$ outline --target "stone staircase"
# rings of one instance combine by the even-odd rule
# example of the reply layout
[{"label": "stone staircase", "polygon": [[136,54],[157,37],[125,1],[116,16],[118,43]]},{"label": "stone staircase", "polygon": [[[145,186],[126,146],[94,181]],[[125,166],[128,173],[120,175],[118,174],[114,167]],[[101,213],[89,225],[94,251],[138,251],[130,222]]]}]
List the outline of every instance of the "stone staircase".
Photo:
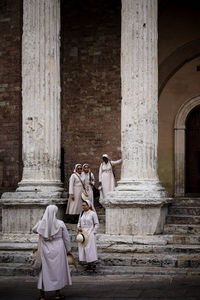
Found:
[{"label": "stone staircase", "polygon": [[200,244],[200,198],[188,198],[175,198],[172,203],[169,207],[168,211],[168,215],[166,219],[166,224],[164,230],[164,234],[169,234],[173,235],[173,243],[180,241],[182,244]]},{"label": "stone staircase", "polygon": [[[104,210],[100,205],[96,205],[96,209],[99,217],[100,223],[99,233],[97,235],[97,240],[99,260],[97,267],[98,274],[139,274],[160,275],[185,276],[194,275],[200,276],[200,223],[198,223],[200,206],[200,199],[183,198],[181,199],[175,199],[169,208],[169,212],[166,221],[163,235],[147,236],[112,236],[112,239],[105,234],[105,214]],[[37,273],[30,268],[29,261],[30,250],[34,247],[32,243],[26,247],[28,248],[17,251],[12,248],[8,250],[5,244],[0,246],[0,275],[8,276],[11,275],[28,275],[35,276]],[[76,224],[66,224],[70,233],[73,253],[77,258]],[[83,265],[79,264],[78,271],[72,270],[73,275],[85,274]]]}]

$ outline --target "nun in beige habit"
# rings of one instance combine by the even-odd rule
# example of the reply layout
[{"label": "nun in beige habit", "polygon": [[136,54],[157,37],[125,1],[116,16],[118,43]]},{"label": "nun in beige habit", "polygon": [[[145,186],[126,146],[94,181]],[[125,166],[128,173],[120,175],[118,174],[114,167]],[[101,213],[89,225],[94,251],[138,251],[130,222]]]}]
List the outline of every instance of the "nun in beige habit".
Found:
[{"label": "nun in beige habit", "polygon": [[93,192],[93,187],[95,183],[95,180],[94,175],[91,171],[89,165],[90,164],[85,163],[83,166],[83,171],[81,175],[82,180],[84,181],[85,187],[86,192],[88,196],[88,198],[92,203],[93,205],[94,201]]},{"label": "nun in beige habit", "polygon": [[103,154],[102,157],[103,161],[100,166],[99,169],[99,182],[100,188],[99,186],[100,192],[100,200],[105,199],[108,192],[110,192],[114,191],[115,187],[115,180],[113,172],[112,166],[114,166],[121,163],[122,160],[113,161],[109,160],[109,158],[107,154]]},{"label": "nun in beige habit", "polygon": [[95,263],[98,259],[97,252],[96,239],[96,235],[99,225],[99,223],[97,215],[93,205],[90,200],[84,200],[82,204],[83,210],[79,217],[79,220],[77,226],[79,232],[81,233],[82,231],[86,232],[86,233],[88,237],[88,241],[87,245],[84,246],[79,243],[78,245],[79,259],[80,261],[84,261],[87,262],[87,270],[95,272],[96,267]]},{"label": "nun in beige habit", "polygon": [[67,207],[66,214],[73,215],[79,215],[82,210],[82,200],[81,196],[82,192],[84,192],[85,189],[84,180],[81,176],[82,172],[82,165],[80,164],[76,164],[74,170],[74,171],[69,180],[69,197]]},{"label": "nun in beige habit", "polygon": [[46,209],[44,214],[42,218],[33,228],[33,232],[39,234],[41,239],[40,252],[41,256],[42,266],[41,270],[39,274],[38,285],[38,289],[40,289],[40,300],[45,300],[45,291],[56,291],[56,295],[55,299],[64,299],[65,297],[60,294],[60,290],[67,285],[72,285],[70,271],[67,259],[67,253],[71,253],[70,238],[68,232],[64,223],[56,218],[56,214],[58,210],[57,206],[53,205],[49,205]]}]

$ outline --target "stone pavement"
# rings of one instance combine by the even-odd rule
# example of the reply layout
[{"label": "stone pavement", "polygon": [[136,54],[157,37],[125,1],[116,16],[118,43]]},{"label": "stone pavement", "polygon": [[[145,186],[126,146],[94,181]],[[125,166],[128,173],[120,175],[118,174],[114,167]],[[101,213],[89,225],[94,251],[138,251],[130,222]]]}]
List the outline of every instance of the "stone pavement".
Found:
[{"label": "stone pavement", "polygon": [[[62,292],[68,300],[116,300],[122,300],[126,299],[141,300],[200,300],[200,277],[157,276],[131,275],[117,275],[95,276],[91,275],[89,276],[73,276],[73,285],[69,287],[64,288]],[[0,277],[0,300],[25,300],[38,299],[38,292],[36,286],[37,282],[37,278],[33,277],[7,277]],[[54,300],[54,294],[52,291],[47,294],[47,300]]]}]

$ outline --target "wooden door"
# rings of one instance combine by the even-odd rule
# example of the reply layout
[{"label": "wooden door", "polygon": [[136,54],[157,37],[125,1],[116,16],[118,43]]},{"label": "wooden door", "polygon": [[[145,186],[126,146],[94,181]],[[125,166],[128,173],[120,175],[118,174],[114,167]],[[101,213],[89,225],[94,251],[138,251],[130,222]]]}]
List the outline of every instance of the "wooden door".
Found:
[{"label": "wooden door", "polygon": [[192,110],[187,119],[186,124],[186,175],[185,180],[186,194],[191,194],[194,196],[199,196],[200,194],[200,106],[198,106]]}]

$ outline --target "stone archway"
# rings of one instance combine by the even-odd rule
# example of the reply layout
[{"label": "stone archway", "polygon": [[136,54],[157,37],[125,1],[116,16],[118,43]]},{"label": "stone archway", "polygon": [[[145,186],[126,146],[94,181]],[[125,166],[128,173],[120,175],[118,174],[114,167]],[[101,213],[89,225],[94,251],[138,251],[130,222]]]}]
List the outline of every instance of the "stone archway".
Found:
[{"label": "stone archway", "polygon": [[200,56],[200,39],[198,39],[189,42],[183,45],[178,48],[167,57],[159,66],[159,81],[158,88],[159,96],[171,77],[185,64],[190,61]]},{"label": "stone archway", "polygon": [[175,197],[185,196],[185,129],[185,125],[188,114],[197,106],[200,105],[200,95],[198,95],[186,101],[180,108],[178,112],[175,120],[174,131],[174,147],[175,151],[174,155],[175,163]]}]

